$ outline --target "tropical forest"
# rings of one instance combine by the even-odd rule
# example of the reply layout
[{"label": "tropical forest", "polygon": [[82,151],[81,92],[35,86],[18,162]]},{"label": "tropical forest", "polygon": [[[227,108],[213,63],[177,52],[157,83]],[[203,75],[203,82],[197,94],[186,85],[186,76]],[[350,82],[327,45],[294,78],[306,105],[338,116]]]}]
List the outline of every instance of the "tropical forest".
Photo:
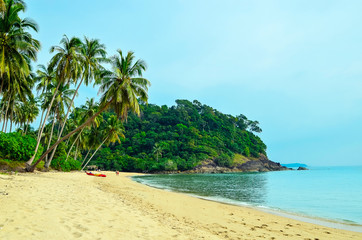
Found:
[{"label": "tropical forest", "polygon": [[[41,42],[33,36],[38,30],[38,26],[34,20],[22,17],[26,11],[26,4],[20,0],[2,0],[0,4],[0,148],[0,168],[5,170],[28,171],[53,169],[62,171],[83,170],[92,164],[103,170],[112,170],[141,172],[184,171],[192,169],[205,160],[211,160],[219,166],[230,167],[239,159],[250,158],[258,158],[261,154],[266,155],[266,146],[256,134],[261,132],[258,122],[250,120],[244,115],[233,116],[222,113],[198,101],[176,100],[176,105],[170,107],[165,105],[159,106],[148,102],[148,90],[151,85],[150,81],[142,76],[147,68],[145,61],[138,59],[132,51],[124,52],[120,50],[107,54],[106,47],[100,40],[86,37],[69,37],[65,35],[49,49],[49,63],[36,64],[37,54],[41,48]],[[92,86],[98,90],[99,99],[89,98],[79,106],[74,105],[81,86]],[[34,126],[37,119],[38,125]]]}]

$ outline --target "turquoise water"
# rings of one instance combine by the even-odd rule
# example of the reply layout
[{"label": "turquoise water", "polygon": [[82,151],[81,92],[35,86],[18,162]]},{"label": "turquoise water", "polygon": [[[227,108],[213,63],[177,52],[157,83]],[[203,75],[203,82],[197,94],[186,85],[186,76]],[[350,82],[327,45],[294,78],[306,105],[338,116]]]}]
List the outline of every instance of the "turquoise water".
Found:
[{"label": "turquoise water", "polygon": [[248,205],[281,211],[309,217],[320,218],[344,223],[362,225],[362,166],[357,167],[326,167],[312,168],[308,171],[289,171],[258,173],[239,173],[217,174],[181,174],[159,175],[150,175],[132,178],[137,181],[155,187],[195,195],[208,199],[233,204]]}]

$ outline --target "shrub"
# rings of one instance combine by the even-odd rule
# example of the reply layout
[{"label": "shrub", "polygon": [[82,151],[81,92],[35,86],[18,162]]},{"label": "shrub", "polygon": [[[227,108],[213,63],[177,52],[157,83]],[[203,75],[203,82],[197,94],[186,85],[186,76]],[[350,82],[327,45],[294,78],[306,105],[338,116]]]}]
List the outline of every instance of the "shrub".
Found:
[{"label": "shrub", "polygon": [[224,153],[221,153],[220,156],[216,157],[214,161],[218,166],[223,167],[231,167],[232,163],[232,158],[228,155]]},{"label": "shrub", "polygon": [[166,171],[176,171],[177,169],[177,164],[175,163],[171,160],[167,160],[165,163],[165,166],[164,167]]},{"label": "shrub", "polygon": [[74,170],[80,170],[81,168],[81,163],[78,161],[70,157],[69,157],[66,162],[66,156],[64,155],[57,158],[53,159],[51,163],[51,167],[57,170],[62,171],[68,172]]},{"label": "shrub", "polygon": [[244,156],[249,157],[250,157],[251,153],[250,155],[250,151],[249,147],[245,147],[243,154]]},{"label": "shrub", "polygon": [[8,159],[0,159],[0,168],[1,170],[14,171],[22,171],[24,168],[24,162],[16,161],[12,161]]},{"label": "shrub", "polygon": [[[26,161],[30,159],[34,155],[34,151],[37,143],[33,137],[27,135],[23,136],[20,133],[14,132],[12,133],[0,133],[0,157],[18,161]],[[43,151],[43,148],[40,144],[35,160],[36,160],[40,157]]]}]

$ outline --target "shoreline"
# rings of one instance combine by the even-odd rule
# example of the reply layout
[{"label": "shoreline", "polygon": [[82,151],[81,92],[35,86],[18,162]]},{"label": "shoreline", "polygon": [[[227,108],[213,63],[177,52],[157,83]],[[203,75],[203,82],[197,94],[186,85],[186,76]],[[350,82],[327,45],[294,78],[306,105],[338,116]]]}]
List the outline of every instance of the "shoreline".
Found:
[{"label": "shoreline", "polygon": [[[168,188],[164,188],[163,186],[159,185],[154,185],[139,181],[133,179],[134,176],[128,178],[132,179],[131,180],[146,186],[157,189],[163,190],[169,192],[173,192],[183,194],[200,199],[228,205],[254,209],[260,211],[272,214],[278,216],[300,221],[304,222],[318,225],[326,227],[362,233],[362,225],[355,223],[346,223],[337,221],[337,220],[321,218],[312,216],[304,215],[292,212],[290,212],[280,209],[276,209],[265,206],[255,206],[245,203],[235,201],[231,200],[228,202],[226,202],[212,198],[205,197],[194,194],[190,194],[180,191],[174,191]],[[144,176],[143,175],[138,176]]]},{"label": "shoreline", "polygon": [[122,173],[118,176],[113,172],[102,172],[108,174],[106,178],[93,177],[81,172],[64,173],[60,172],[7,175],[0,175],[0,239],[21,239],[25,238],[38,239],[173,239],[291,239],[311,240],[336,239],[362,239],[361,233],[331,228],[279,216],[255,209],[239,206],[235,206],[211,201],[207,201],[180,193],[166,191],[144,185],[129,178],[141,174],[127,173]]}]

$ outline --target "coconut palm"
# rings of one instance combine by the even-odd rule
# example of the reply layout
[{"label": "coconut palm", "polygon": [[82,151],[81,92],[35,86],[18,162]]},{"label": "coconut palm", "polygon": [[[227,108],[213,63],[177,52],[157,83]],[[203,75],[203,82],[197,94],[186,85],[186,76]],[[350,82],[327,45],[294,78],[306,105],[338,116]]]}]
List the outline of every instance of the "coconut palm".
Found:
[{"label": "coconut palm", "polygon": [[123,135],[124,130],[123,125],[118,119],[117,116],[113,115],[108,119],[106,128],[104,132],[105,132],[105,137],[101,144],[100,144],[86,163],[81,170],[83,170],[88,164],[94,156],[96,153],[101,147],[103,145],[107,143],[113,143],[117,141],[120,143],[121,143],[120,137],[124,138],[124,133]]},{"label": "coconut palm", "polygon": [[21,125],[23,125],[23,134],[26,135],[28,128],[29,124],[35,121],[37,116],[39,112],[39,108],[38,108],[36,99],[32,96],[30,96],[26,101],[20,104],[18,112],[16,113],[17,123]]},{"label": "coconut palm", "polygon": [[[94,98],[90,98],[92,99],[87,99],[85,105],[82,105],[78,112],[77,110],[75,115],[74,113],[74,121],[79,124],[78,125],[78,126],[85,122],[88,118],[92,117],[98,110],[98,104],[95,103]],[[98,128],[103,119],[102,115],[98,115],[93,121],[90,126],[94,128]],[[84,129],[82,129],[78,134],[76,138],[73,142],[68,152],[66,160],[67,159],[68,159],[70,153],[74,145],[78,141],[81,136]]]},{"label": "coconut palm", "polygon": [[[37,31],[38,28],[35,22],[27,18],[21,19],[18,14],[25,10],[25,5],[23,1],[15,0],[4,0],[5,5],[0,4],[0,8],[5,6],[1,12],[0,17],[0,78],[1,82],[0,87],[0,94],[4,92],[5,88],[8,92],[17,81],[26,81],[26,77],[30,74],[30,66],[29,64],[31,60],[36,60],[36,53],[40,48],[40,44],[38,40],[34,39],[28,30],[32,30]],[[10,80],[16,80],[14,82]]]},{"label": "coconut palm", "polygon": [[[38,65],[38,69],[36,72],[37,76],[35,77],[35,81],[38,82],[36,89],[39,95],[40,92],[40,96],[43,96],[44,93],[52,87],[53,86],[49,84],[52,82],[54,82],[56,77],[54,69],[53,69],[48,65],[47,67],[43,65]],[[46,108],[42,108],[42,112],[40,120],[39,131],[43,123],[43,117],[44,113],[47,108],[45,107]],[[38,134],[38,139],[36,140],[39,140],[40,136],[40,134]],[[41,131],[37,132],[40,133],[40,132]]]},{"label": "coconut palm", "polygon": [[118,55],[111,58],[111,64],[113,68],[112,72],[104,70],[102,84],[99,91],[102,95],[100,102],[100,110],[78,127],[60,139],[51,147],[32,165],[27,165],[26,170],[32,172],[38,163],[43,160],[46,154],[47,154],[60,143],[90,124],[94,119],[104,111],[111,108],[115,111],[118,117],[121,116],[121,120],[126,120],[129,109],[138,115],[140,115],[139,100],[147,103],[148,97],[148,87],[150,86],[150,82],[146,79],[142,77],[142,73],[146,68],[146,63],[142,60],[138,60],[134,62],[134,56],[133,52],[130,52],[124,57],[121,50],[118,50]]},{"label": "coconut palm", "polygon": [[[54,117],[56,117],[57,122],[59,127],[61,126],[64,113],[66,108],[71,108],[71,96],[73,96],[75,92],[75,90],[74,89],[70,89],[69,85],[61,85],[58,89],[57,93],[56,94],[53,107]],[[49,167],[51,162],[52,156],[54,156],[56,149],[54,149],[52,155],[45,165],[45,169]],[[47,93],[50,94],[46,98],[50,99],[52,94]],[[58,130],[58,138],[60,133]],[[49,144],[48,147],[49,149]]]},{"label": "coconut palm", "polygon": [[[75,93],[72,99],[72,104],[79,89],[84,79],[87,86],[92,80],[96,78],[97,74],[102,68],[100,63],[105,61],[106,53],[104,45],[99,43],[99,40],[94,39],[90,40],[87,38],[85,38],[85,42],[81,44],[81,46],[79,49],[81,53],[82,58],[78,60],[83,70],[81,80],[78,85],[76,89]],[[58,139],[59,140],[61,136],[63,131],[69,114],[71,109],[69,108],[65,117],[63,125],[62,125]],[[56,146],[50,158],[50,162],[53,157],[57,147]]]},{"label": "coconut palm", "polygon": [[[17,104],[21,102],[25,102],[26,101],[28,97],[33,97],[32,94],[31,89],[33,85],[33,79],[30,74],[25,78],[24,79],[16,77],[17,75],[16,74],[12,74],[11,76],[10,74],[11,79],[12,80],[8,82],[11,83],[11,87],[4,92],[3,95],[2,101],[6,101],[6,105],[4,115],[4,120],[3,131],[7,129],[7,123],[10,118],[10,130],[11,132],[12,125]],[[4,75],[2,79],[7,79],[8,75]],[[7,84],[4,85],[7,86]]]},{"label": "coconut palm", "polygon": [[0,12],[3,13],[4,12],[6,8],[5,9],[5,4],[4,0],[0,0]]},{"label": "coconut palm", "polygon": [[156,143],[153,148],[153,152],[156,156],[156,159],[158,163],[159,157],[160,156],[162,156],[162,147],[157,143]]},{"label": "coconut palm", "polygon": [[[49,65],[50,68],[55,70],[56,78],[57,82],[57,86],[53,93],[53,97],[50,103],[41,128],[39,135],[41,136],[47,119],[50,113],[50,110],[54,101],[54,99],[58,90],[61,85],[67,85],[71,81],[76,81],[79,76],[80,72],[80,59],[79,50],[81,45],[81,41],[77,38],[72,38],[69,40],[65,34],[60,43],[60,44],[64,46],[52,46],[50,50],[51,53],[56,52],[56,53],[52,58]],[[40,139],[38,139],[34,154],[26,163],[27,167],[31,165],[37,153],[38,148],[40,143]]]},{"label": "coconut palm", "polygon": [[84,138],[84,150],[88,150],[86,155],[83,159],[81,166],[83,166],[83,164],[86,160],[91,151],[92,150],[97,146],[101,144],[101,139],[103,139],[102,132],[99,128],[97,128],[93,127],[89,130],[86,129],[84,132],[85,137]]}]

